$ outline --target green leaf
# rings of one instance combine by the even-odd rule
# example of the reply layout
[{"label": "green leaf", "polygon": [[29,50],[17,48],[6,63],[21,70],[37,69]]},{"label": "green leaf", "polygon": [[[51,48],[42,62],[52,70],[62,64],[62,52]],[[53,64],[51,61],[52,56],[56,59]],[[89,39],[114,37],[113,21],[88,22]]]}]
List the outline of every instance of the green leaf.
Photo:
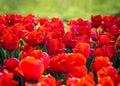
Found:
[{"label": "green leaf", "polygon": [[20,51],[21,53],[20,48],[19,46],[14,52],[14,56],[18,59],[20,60]]},{"label": "green leaf", "polygon": [[72,53],[74,51],[70,48],[66,48],[66,52],[64,53]]},{"label": "green leaf", "polygon": [[94,57],[92,56],[91,56],[87,59],[86,66],[90,72],[91,71],[92,71],[91,67],[91,63],[94,61]]},{"label": "green leaf", "polygon": [[118,73],[120,73],[120,66],[118,69]]},{"label": "green leaf", "polygon": [[4,59],[8,58],[7,57],[7,53],[0,45],[0,63],[2,66]]},{"label": "green leaf", "polygon": [[120,65],[120,53],[117,53],[115,57],[111,60],[113,62],[113,66],[116,68],[118,68]]}]

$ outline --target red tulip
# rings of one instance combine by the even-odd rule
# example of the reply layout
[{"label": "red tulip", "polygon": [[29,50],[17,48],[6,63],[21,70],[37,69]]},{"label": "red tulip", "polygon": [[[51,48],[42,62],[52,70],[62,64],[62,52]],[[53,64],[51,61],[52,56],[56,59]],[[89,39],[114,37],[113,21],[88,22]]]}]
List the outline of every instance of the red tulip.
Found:
[{"label": "red tulip", "polygon": [[110,59],[114,58],[116,54],[116,50],[115,50],[113,45],[107,45],[109,46],[103,45],[101,48],[97,48],[94,52],[94,56],[106,56]]},{"label": "red tulip", "polygon": [[117,22],[118,18],[117,16],[111,16],[107,15],[103,17],[103,21],[101,25],[104,30],[106,31],[110,30],[108,29]]},{"label": "red tulip", "polygon": [[9,71],[14,72],[15,70],[19,65],[19,60],[16,58],[8,58],[10,59],[5,59],[3,64],[4,68],[5,66]]},{"label": "red tulip", "polygon": [[91,31],[91,37],[93,41],[97,41],[99,36],[98,32],[96,28],[92,28]]},{"label": "red tulip", "polygon": [[101,25],[102,21],[102,16],[100,15],[94,15],[96,16],[91,16],[92,26],[95,27],[99,27]]},{"label": "red tulip", "polygon": [[48,42],[48,51],[50,55],[56,55],[60,53],[64,53],[65,51],[65,47],[64,43],[63,43],[56,39],[50,39]]},{"label": "red tulip", "polygon": [[91,21],[85,20],[81,19],[83,18],[79,18],[76,20],[78,24],[80,27],[83,26],[89,28],[90,30],[92,26],[90,22]]},{"label": "red tulip", "polygon": [[67,54],[67,56],[65,60],[66,66],[69,71],[73,70],[72,69],[72,68],[79,67],[86,64],[86,57],[83,55],[79,53],[69,53],[71,54]]},{"label": "red tulip", "polygon": [[31,24],[36,25],[38,23],[38,19],[32,14],[28,14],[27,16],[23,17],[23,21],[21,22],[25,25],[26,24]]},{"label": "red tulip", "polygon": [[71,48],[72,48],[76,45],[78,41],[75,35],[75,34],[72,33],[72,32],[68,32],[64,34],[63,38],[63,42],[64,42],[66,47]]},{"label": "red tulip", "polygon": [[12,26],[17,23],[22,23],[23,16],[19,14],[7,14],[5,17],[6,22],[7,20],[7,24],[4,25],[11,26]]},{"label": "red tulip", "polygon": [[56,30],[54,31],[58,31],[62,33],[63,35],[64,31],[64,25],[63,21],[58,18],[53,17],[51,20],[51,21],[53,24],[53,31]]},{"label": "red tulip", "polygon": [[36,83],[32,84],[32,83],[25,82],[25,85],[23,86],[44,86],[42,84],[38,82],[39,83]]},{"label": "red tulip", "polygon": [[83,54],[86,58],[89,58],[90,54],[90,45],[86,43],[80,43],[76,44],[75,48],[73,50],[74,53],[79,53]]},{"label": "red tulip", "polygon": [[23,25],[24,24],[18,23],[15,24],[10,28],[13,32],[15,34],[19,34],[17,33],[21,30],[24,30],[25,29]]},{"label": "red tulip", "polygon": [[120,19],[118,19],[116,23],[117,26],[120,30]]},{"label": "red tulip", "polygon": [[107,46],[103,46],[102,48],[105,54],[105,56],[106,56],[110,59],[114,58],[116,54],[116,49],[115,51],[114,45],[111,45]]},{"label": "red tulip", "polygon": [[82,35],[80,36],[76,36],[79,44],[79,42],[82,43],[90,43],[90,36],[86,35]]},{"label": "red tulip", "polygon": [[114,81],[115,85],[116,85],[120,86],[120,74],[118,74],[118,76],[115,82]]},{"label": "red tulip", "polygon": [[27,44],[34,47],[38,45],[39,44],[43,43],[44,39],[44,36],[40,33],[36,31],[32,31],[31,33],[30,31],[24,39]]},{"label": "red tulip", "polygon": [[105,54],[102,48],[96,48],[94,51],[94,55],[95,57],[98,56],[104,56]]},{"label": "red tulip", "polygon": [[113,40],[114,39],[116,39],[119,35],[120,34],[119,31],[118,27],[116,25],[112,25],[109,29],[108,32],[114,36]]},{"label": "red tulip", "polygon": [[97,44],[98,44],[98,46],[106,45],[110,44],[110,39],[107,35],[103,34],[99,36]]},{"label": "red tulip", "polygon": [[20,55],[22,59],[28,56],[30,56],[30,53],[35,49],[27,44],[23,45],[25,46],[21,46],[21,50],[22,48],[21,53]]},{"label": "red tulip", "polygon": [[67,75],[67,78],[74,77],[81,78],[85,76],[86,74],[87,76],[88,70],[87,68],[84,64],[83,66],[77,67],[75,67],[72,69],[71,70]]},{"label": "red tulip", "polygon": [[32,57],[27,57],[23,59],[20,61],[19,67],[20,69],[20,74],[22,74],[25,78],[27,80],[31,80],[38,81],[44,71],[44,66],[41,60],[36,59]]},{"label": "red tulip", "polygon": [[25,86],[57,86],[56,79],[52,76],[49,74],[47,75],[42,75],[38,82],[33,84],[31,83],[25,82]]},{"label": "red tulip", "polygon": [[76,20],[71,20],[68,24],[69,28],[71,32],[77,35],[86,35],[90,36],[90,33],[91,25],[89,21],[81,20],[83,19],[79,18]]},{"label": "red tulip", "polygon": [[109,76],[113,81],[115,85],[116,83],[114,82],[116,82],[118,77],[118,73],[116,69],[112,67],[104,67],[102,68],[97,72],[98,80],[103,78],[104,77]]},{"label": "red tulip", "polygon": [[86,77],[78,78],[75,77],[69,78],[67,80],[66,86],[95,86],[95,83],[93,79],[93,74],[92,73],[85,76]]},{"label": "red tulip", "polygon": [[0,36],[4,35],[4,32],[6,32],[5,29],[6,31],[8,27],[4,26],[6,25],[0,24]]},{"label": "red tulip", "polygon": [[29,23],[24,24],[25,30],[28,30],[26,31],[30,32],[34,31],[34,27],[35,29],[34,24],[34,23],[29,22],[31,23],[27,22]]},{"label": "red tulip", "polygon": [[[67,25],[69,26],[73,25],[77,25],[77,21],[73,19],[71,19],[68,23]],[[81,21],[83,21],[82,18]]]},{"label": "red tulip", "polygon": [[67,55],[63,53],[64,54],[58,54],[57,56],[53,56],[51,57],[49,66],[50,66],[49,70],[51,70],[57,73],[67,73],[68,71],[67,67],[66,69],[66,64],[65,59]]},{"label": "red tulip", "polygon": [[91,66],[92,66],[92,68],[97,74],[97,70],[98,71],[103,67],[112,67],[112,63],[109,59],[108,57],[98,56],[96,57],[95,58],[95,59]]},{"label": "red tulip", "polygon": [[31,50],[30,56],[34,57],[36,59],[42,60],[46,70],[47,68],[48,70],[50,60],[48,54],[45,52],[40,51],[42,50],[33,50],[32,52]]},{"label": "red tulip", "polygon": [[79,35],[85,35],[90,36],[90,28],[89,28],[86,26],[81,26],[83,27],[78,27],[77,30],[79,33]]},{"label": "red tulip", "polygon": [[13,51],[17,49],[20,44],[18,36],[14,34],[9,34],[11,33],[7,34],[4,34],[1,38],[0,43],[3,48],[9,51]]},{"label": "red tulip", "polygon": [[11,28],[9,28],[12,32],[14,34],[18,35],[20,39],[21,38],[25,37],[26,34],[27,36],[28,31],[26,30],[25,29],[24,25],[20,23],[18,23],[14,24]]},{"label": "red tulip", "polygon": [[53,17],[51,20],[52,21],[47,22],[46,21],[44,25],[43,25],[47,34],[47,36],[46,34],[47,38],[52,39],[50,38],[55,39],[61,39],[62,38],[65,31],[64,30],[64,26],[63,21],[58,18]]},{"label": "red tulip", "polygon": [[15,19],[15,15],[13,14],[7,14],[5,17],[8,23],[8,26],[10,26],[14,25],[15,21],[14,23]]},{"label": "red tulip", "polygon": [[9,73],[9,72],[5,70],[3,73],[0,73],[0,86],[18,86],[18,82],[14,80],[13,79],[13,75],[14,77],[13,73]]},{"label": "red tulip", "polygon": [[85,65],[86,61],[86,59],[82,54],[76,53],[73,53],[69,54],[59,54],[56,56],[51,58],[50,61],[50,70],[51,70],[58,73],[67,73],[73,70],[74,70],[75,67],[79,67]]},{"label": "red tulip", "polygon": [[7,26],[8,25],[8,21],[6,20],[6,16],[4,15],[0,15],[0,24]]},{"label": "red tulip", "polygon": [[42,85],[43,86],[56,86],[57,84],[56,79],[52,76],[49,74],[47,75],[43,75],[39,80],[39,81]]},{"label": "red tulip", "polygon": [[39,22],[41,26],[44,25],[45,22],[48,22],[48,19],[46,18],[41,18],[40,17]]},{"label": "red tulip", "polygon": [[95,86],[115,86],[113,80],[108,76],[106,76],[104,77],[99,80],[97,85]]}]

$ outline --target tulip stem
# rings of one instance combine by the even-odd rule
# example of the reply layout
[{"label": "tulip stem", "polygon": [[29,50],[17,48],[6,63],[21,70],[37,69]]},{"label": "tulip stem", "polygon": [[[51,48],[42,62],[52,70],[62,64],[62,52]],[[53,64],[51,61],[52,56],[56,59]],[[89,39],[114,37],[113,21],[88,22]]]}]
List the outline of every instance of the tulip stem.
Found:
[{"label": "tulip stem", "polygon": [[87,67],[89,71],[92,71],[91,66],[92,61],[93,63],[94,57],[92,56],[90,56],[87,61],[86,64]]},{"label": "tulip stem", "polygon": [[25,81],[23,77],[24,76],[19,75],[19,80],[18,78],[19,84],[19,86],[24,86]]},{"label": "tulip stem", "polygon": [[0,65],[2,65],[5,57],[3,48],[1,46],[0,49],[0,57],[1,57],[0,61]]},{"label": "tulip stem", "polygon": [[7,51],[8,53],[7,52],[8,56],[7,54],[7,59],[12,57],[12,51]]}]

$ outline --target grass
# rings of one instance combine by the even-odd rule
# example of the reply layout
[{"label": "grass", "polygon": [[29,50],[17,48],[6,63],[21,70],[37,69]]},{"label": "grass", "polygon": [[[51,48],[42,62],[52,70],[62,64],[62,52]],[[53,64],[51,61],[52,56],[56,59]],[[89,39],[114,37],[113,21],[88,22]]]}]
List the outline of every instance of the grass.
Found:
[{"label": "grass", "polygon": [[120,1],[118,0],[0,0],[0,14],[17,13],[24,15],[26,15],[30,13],[34,14],[35,16],[42,17],[46,17],[50,18],[56,16],[62,18],[60,19],[68,20],[73,18],[77,18],[80,17],[86,19],[90,19],[90,16],[93,15],[98,15],[96,14],[105,15],[116,15],[120,16]]}]

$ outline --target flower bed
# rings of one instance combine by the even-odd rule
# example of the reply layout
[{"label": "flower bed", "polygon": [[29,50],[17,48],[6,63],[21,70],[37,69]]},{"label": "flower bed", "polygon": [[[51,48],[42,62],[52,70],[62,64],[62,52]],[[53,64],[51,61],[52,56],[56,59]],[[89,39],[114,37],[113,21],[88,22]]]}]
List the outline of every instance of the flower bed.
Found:
[{"label": "flower bed", "polygon": [[[38,18],[31,14],[24,16],[17,14],[10,14],[6,15],[0,15],[0,62],[1,66],[0,69],[0,86],[65,86],[120,86],[120,19],[116,16],[102,16],[100,15],[92,16],[90,21],[79,18],[75,20],[71,20],[67,23],[67,27],[65,29],[65,23],[61,19],[57,18],[48,19],[46,18]],[[64,30],[67,29],[67,31]]]}]

